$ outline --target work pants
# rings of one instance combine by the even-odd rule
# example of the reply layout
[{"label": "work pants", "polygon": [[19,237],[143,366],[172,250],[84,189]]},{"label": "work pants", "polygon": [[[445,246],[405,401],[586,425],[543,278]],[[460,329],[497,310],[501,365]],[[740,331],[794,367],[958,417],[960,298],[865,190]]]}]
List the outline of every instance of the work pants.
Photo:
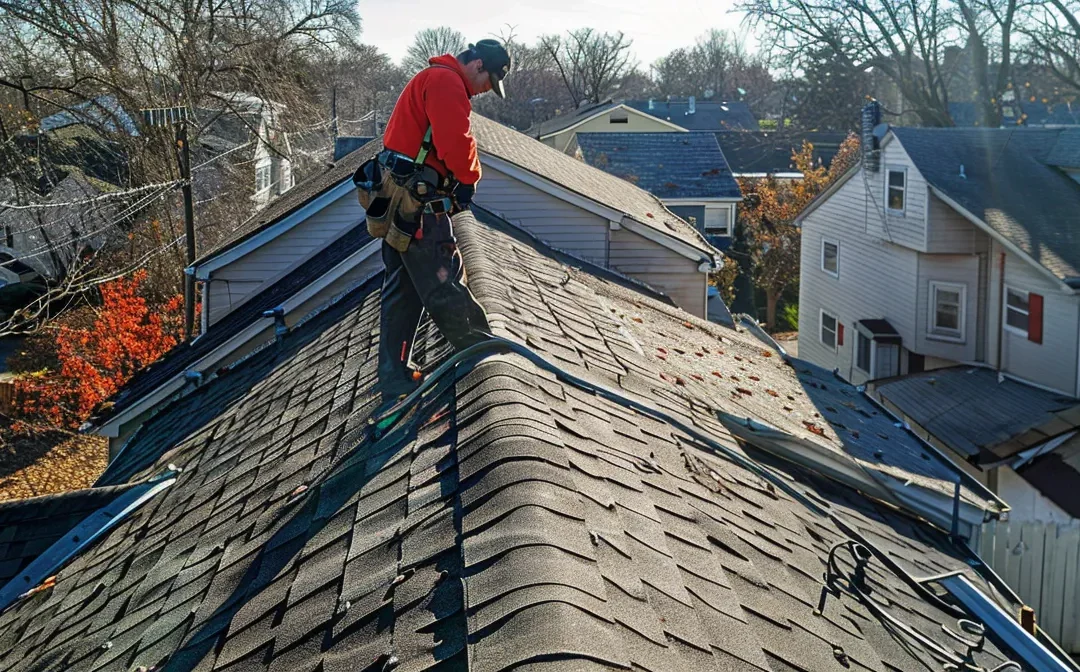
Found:
[{"label": "work pants", "polygon": [[464,269],[449,215],[424,214],[421,237],[413,239],[405,253],[400,253],[384,241],[382,248],[382,258],[386,269],[381,292],[381,325],[379,355],[379,378],[384,400],[394,398],[415,389],[409,362],[420,318],[425,309],[448,342],[458,351],[483,340],[490,329],[483,309],[462,282]]}]

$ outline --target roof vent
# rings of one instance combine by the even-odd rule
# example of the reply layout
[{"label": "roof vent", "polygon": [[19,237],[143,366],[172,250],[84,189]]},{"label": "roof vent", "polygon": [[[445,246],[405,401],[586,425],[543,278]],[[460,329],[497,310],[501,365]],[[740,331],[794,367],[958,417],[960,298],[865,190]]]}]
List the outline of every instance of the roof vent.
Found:
[{"label": "roof vent", "polygon": [[280,305],[272,309],[263,312],[262,317],[274,318],[275,336],[275,340],[280,343],[288,332],[288,327],[285,321],[285,312],[284,307]]},{"label": "roof vent", "polygon": [[655,101],[653,98],[649,98],[648,101],[648,109],[650,110],[654,110],[655,108]]},{"label": "roof vent", "polygon": [[687,114],[695,114],[696,110],[696,101],[695,96],[689,96],[688,101],[688,109]]},{"label": "roof vent", "polygon": [[964,164],[960,164],[959,169],[959,177],[962,179],[967,179],[967,176],[966,176]]}]

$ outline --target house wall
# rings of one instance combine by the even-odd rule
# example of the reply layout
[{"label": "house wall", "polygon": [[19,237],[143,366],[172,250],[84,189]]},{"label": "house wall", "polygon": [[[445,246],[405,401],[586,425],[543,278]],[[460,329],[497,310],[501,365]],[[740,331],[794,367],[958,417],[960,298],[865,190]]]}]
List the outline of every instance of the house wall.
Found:
[{"label": "house wall", "polygon": [[[861,214],[864,218],[864,232],[894,244],[921,251],[926,251],[926,220],[928,192],[926,182],[898,141],[894,139],[886,142],[881,152],[879,172],[862,171],[852,179],[862,181],[868,198],[860,202]],[[885,179],[889,168],[906,169],[907,176],[904,214],[898,215],[887,211],[886,202]]]},{"label": "house wall", "polygon": [[[1080,298],[1070,290],[1066,290],[1035,267],[1007,250],[995,240],[990,257],[987,350],[987,361],[997,363],[998,338],[1002,336],[1001,367],[1004,371],[1024,380],[1065,393],[1071,396],[1077,396],[1077,351],[1080,334]],[[1038,293],[1044,297],[1043,323],[1043,340],[1041,344],[1032,342],[1022,335],[1000,328],[1001,308],[1001,254],[1005,255],[1005,285],[1019,290]]]},{"label": "house wall", "polygon": [[608,266],[608,244],[609,224],[607,219],[591,213],[485,165],[482,180],[478,187],[475,200],[479,205],[496,213],[531,232],[546,243],[602,266]]},{"label": "house wall", "polygon": [[361,222],[364,214],[353,193],[347,193],[303,222],[237,260],[212,272],[206,289],[208,306],[207,311],[208,324],[212,325],[259,291],[279,279],[322,249],[331,241]]},{"label": "house wall", "polygon": [[[918,325],[917,310],[918,254],[912,249],[866,233],[868,219],[867,210],[874,201],[867,194],[867,182],[861,174],[856,174],[802,221],[802,239],[798,345],[800,357],[828,369],[838,369],[841,376],[855,383],[866,377],[855,369],[856,320],[886,318],[900,334],[906,347],[914,343]],[[837,317],[845,332],[843,345],[832,350],[820,342],[820,313],[822,309]],[[840,243],[838,278],[821,269],[822,238]]]},{"label": "house wall", "polygon": [[[579,126],[563,131],[541,141],[561,151],[571,151],[577,146],[573,141],[576,133],[581,132],[681,132],[660,120],[643,113],[615,108]],[[627,123],[611,123],[612,112],[625,113],[627,118]]]},{"label": "house wall", "polygon": [[[665,202],[665,206],[673,213],[690,223],[690,217],[694,218],[694,226],[704,236],[708,242],[721,251],[726,251],[731,245],[732,235],[719,235],[712,233],[706,233],[704,225],[706,204],[685,204]],[[709,205],[710,209],[715,208],[721,208],[727,211],[729,232],[733,231],[736,215],[736,202],[718,202]]]},{"label": "house wall", "polygon": [[706,299],[707,275],[698,270],[698,263],[624,228],[610,231],[610,268],[642,281],[668,295],[679,307],[699,317],[706,318]]},{"label": "house wall", "polygon": [[986,234],[935,195],[929,193],[926,251],[930,253],[945,254],[973,254],[987,251],[988,238]]},{"label": "house wall", "polygon": [[[929,357],[962,362],[972,362],[976,360],[976,345],[979,339],[977,316],[979,301],[979,257],[974,255],[939,255],[919,254],[918,259],[918,272],[916,325],[914,351]],[[963,339],[959,341],[932,333],[933,304],[929,286],[935,281],[962,285],[965,289],[965,298]]]},{"label": "house wall", "polygon": [[1009,520],[1019,522],[1068,522],[1076,520],[1055,503],[1044,496],[1034,487],[1012,469],[1004,466],[998,468],[997,495],[1007,502],[1011,508]]}]

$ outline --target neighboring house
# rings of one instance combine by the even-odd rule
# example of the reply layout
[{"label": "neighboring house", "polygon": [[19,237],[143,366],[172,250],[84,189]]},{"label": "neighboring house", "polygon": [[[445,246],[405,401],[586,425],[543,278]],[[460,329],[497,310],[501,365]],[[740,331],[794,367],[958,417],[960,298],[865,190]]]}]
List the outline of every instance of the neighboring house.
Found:
[{"label": "neighboring house", "polygon": [[[939,129],[891,128],[884,134],[879,148],[835,183],[797,218],[802,230],[799,355],[857,384],[871,381],[876,394],[927,439],[950,450],[982,480],[1005,493],[1008,471],[1034,455],[1028,452],[1080,426],[1080,412],[1063,412],[1080,404],[1080,295],[1080,230],[1073,226],[1080,208],[1080,131],[1073,129]],[[1060,516],[1060,511],[1034,504],[1027,507],[1033,517]],[[897,384],[892,378],[916,374],[921,382]],[[1033,499],[1014,490],[1009,501]]]},{"label": "neighboring house", "polygon": [[802,178],[802,173],[793,165],[792,154],[802,149],[803,141],[812,143],[814,160],[827,168],[847,135],[842,133],[824,132],[801,132],[797,133],[757,131],[724,131],[715,133],[717,140],[731,170],[736,178],[758,178],[771,177],[781,180]]},{"label": "neighboring house", "polygon": [[[683,133],[578,133],[571,145],[571,153],[578,154],[588,164],[631,182],[655,195],[675,214],[694,225],[713,245],[722,250],[729,246],[736,212],[736,206],[743,198],[714,134],[705,132]],[[572,151],[575,143],[578,151]]]},{"label": "neighboring house", "polygon": [[492,331],[516,348],[457,360],[428,322],[422,326],[416,362],[429,377],[412,413],[382,438],[373,437],[368,421],[381,396],[377,378],[380,275],[360,280],[335,301],[287,328],[251,355],[202,379],[195,389],[164,407],[132,438],[91,490],[0,505],[0,575],[12,581],[0,589],[0,669],[375,670],[924,670],[940,662],[971,669],[1075,670],[1036,627],[1021,628],[1019,600],[960,539],[1000,506],[977,486],[961,487],[954,518],[952,483],[963,476],[856,392],[820,369],[788,361],[751,334],[710,324],[663,301],[631,280],[547,246],[526,231],[481,208],[454,219],[471,290],[490,315]]},{"label": "neighboring house", "polygon": [[136,122],[114,95],[103,95],[93,99],[76,104],[65,110],[41,119],[38,126],[40,134],[53,133],[72,126],[81,126],[108,134],[120,133],[136,137],[140,135]]},{"label": "neighboring house", "polygon": [[746,131],[759,131],[758,120],[745,102],[711,101],[699,101],[693,95],[685,99],[670,98],[665,100],[654,99],[625,101],[626,106],[690,131],[704,131],[715,132],[741,130]]},{"label": "neighboring house", "polygon": [[[351,284],[371,275],[373,266],[381,265],[378,243],[366,238],[364,219],[351,178],[358,166],[383,148],[377,139],[352,152],[322,174],[314,176],[241,225],[223,246],[199,259],[188,271],[194,273],[202,289],[202,335],[141,372],[91,423],[97,432],[109,437],[114,452],[161,405],[222,366],[250,352],[274,327],[274,318],[262,313],[279,305],[289,326]],[[705,317],[708,273],[718,264],[719,254],[695,229],[665,209],[662,203],[646,191],[476,114],[472,124],[479,145],[484,174],[475,201],[519,225],[559,249],[620,272],[667,295],[672,302],[697,316]],[[315,277],[301,288],[299,278]]]},{"label": "neighboring house", "polygon": [[540,123],[527,130],[526,134],[560,151],[572,151],[574,136],[579,132],[599,133],[606,132],[686,132],[686,128],[636,109],[628,103],[609,101],[588,105]]},{"label": "neighboring house", "polygon": [[292,150],[288,134],[281,131],[279,120],[285,109],[284,105],[241,92],[217,94],[218,105],[197,110],[196,117],[205,128],[199,138],[200,144],[215,153],[236,152],[253,167],[255,185],[252,200],[257,208],[261,208],[293,187],[294,181],[292,170]]}]

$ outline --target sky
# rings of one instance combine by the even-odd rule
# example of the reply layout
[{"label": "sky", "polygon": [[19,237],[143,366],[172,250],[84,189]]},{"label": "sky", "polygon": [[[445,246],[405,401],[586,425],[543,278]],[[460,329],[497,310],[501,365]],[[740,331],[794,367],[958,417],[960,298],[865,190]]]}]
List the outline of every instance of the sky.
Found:
[{"label": "sky", "polygon": [[[692,44],[697,36],[714,27],[744,33],[746,29],[740,29],[741,14],[731,13],[735,0],[533,0],[527,2],[458,0],[357,0],[362,22],[361,41],[376,46],[397,61],[403,57],[417,30],[445,25],[460,31],[469,42],[507,32],[507,25],[514,26],[518,39],[532,45],[540,35],[563,33],[571,28],[590,27],[609,32],[622,31],[633,40],[633,51],[642,69],[676,48]],[[753,42],[748,39],[748,47],[753,48]]]}]

